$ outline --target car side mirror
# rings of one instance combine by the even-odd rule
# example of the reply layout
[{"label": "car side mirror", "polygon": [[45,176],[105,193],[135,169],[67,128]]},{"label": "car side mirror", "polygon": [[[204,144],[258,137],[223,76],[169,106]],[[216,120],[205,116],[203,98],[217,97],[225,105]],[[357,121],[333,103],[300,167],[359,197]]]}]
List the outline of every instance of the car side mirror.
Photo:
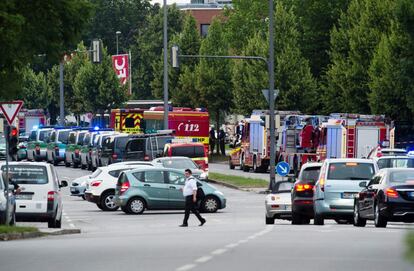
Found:
[{"label": "car side mirror", "polygon": [[368,182],[364,181],[359,183],[359,187],[366,188],[367,187],[367,183]]},{"label": "car side mirror", "polygon": [[66,180],[61,180],[60,183],[60,185],[58,186],[63,187],[67,187],[68,185],[68,181]]}]

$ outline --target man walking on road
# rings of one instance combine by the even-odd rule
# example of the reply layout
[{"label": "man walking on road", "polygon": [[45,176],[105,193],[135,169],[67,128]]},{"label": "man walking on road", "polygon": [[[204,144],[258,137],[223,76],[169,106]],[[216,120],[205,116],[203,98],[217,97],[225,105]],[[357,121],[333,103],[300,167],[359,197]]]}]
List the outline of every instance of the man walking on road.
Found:
[{"label": "man walking on road", "polygon": [[188,221],[190,213],[190,211],[192,211],[200,221],[200,225],[198,226],[202,226],[205,224],[206,220],[202,217],[201,216],[196,208],[197,196],[197,179],[192,176],[192,172],[190,169],[186,169],[185,172],[186,179],[184,188],[183,189],[183,195],[185,198],[185,214],[184,218],[183,223],[180,227],[187,227],[188,225]]}]

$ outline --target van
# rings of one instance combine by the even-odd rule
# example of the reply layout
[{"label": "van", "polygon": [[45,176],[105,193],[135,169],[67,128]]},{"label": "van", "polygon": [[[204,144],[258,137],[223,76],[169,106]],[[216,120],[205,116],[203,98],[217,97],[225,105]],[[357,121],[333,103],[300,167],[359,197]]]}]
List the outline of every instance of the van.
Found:
[{"label": "van", "polygon": [[205,147],[203,143],[170,143],[165,145],[163,153],[163,156],[167,157],[178,156],[184,156],[190,158],[204,171],[208,171],[208,154]]},{"label": "van", "polygon": [[130,135],[124,133],[122,134],[118,134],[109,136],[103,141],[102,146],[102,151],[100,159],[102,166],[106,166],[114,163],[121,162],[124,160],[125,151],[126,145],[129,139],[130,139]]},{"label": "van", "polygon": [[152,161],[154,158],[161,157],[163,153],[164,147],[167,143],[171,141],[174,137],[169,135],[144,135],[140,136],[131,137],[128,142],[126,146],[126,150],[125,159],[127,161]]}]

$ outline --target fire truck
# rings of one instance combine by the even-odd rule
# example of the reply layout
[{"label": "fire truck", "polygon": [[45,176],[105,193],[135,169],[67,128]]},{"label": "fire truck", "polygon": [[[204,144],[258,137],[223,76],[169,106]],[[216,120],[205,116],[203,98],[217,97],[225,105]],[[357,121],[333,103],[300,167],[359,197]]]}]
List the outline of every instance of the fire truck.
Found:
[{"label": "fire truck", "polygon": [[116,131],[124,133],[132,133],[136,134],[143,133],[141,126],[141,124],[143,117],[144,109],[112,109],[110,117],[110,128],[112,128]]},{"label": "fire truck", "polygon": [[[178,107],[173,107],[171,111],[168,112],[168,128],[175,131],[174,135],[176,139],[181,139],[187,142],[203,143],[208,154],[209,140],[209,114],[206,109],[200,108],[195,109]],[[160,130],[164,129],[163,125],[164,121],[164,107],[153,107],[144,112],[143,130],[147,133],[151,133]]]},{"label": "fire truck", "polygon": [[[243,120],[243,124],[240,146],[232,151],[231,151],[229,159],[229,166],[231,170],[238,166],[244,171],[248,172],[251,168],[256,172],[267,172],[270,162],[270,118],[268,110],[254,110],[252,114],[249,118]],[[288,120],[289,116],[293,116],[298,114],[301,112],[293,111],[275,111],[275,136],[276,134],[275,142],[279,142],[279,139],[282,132],[283,123]]]},{"label": "fire truck", "polygon": [[21,109],[17,116],[19,132],[21,133],[25,132],[29,133],[32,130],[37,128],[38,127],[46,125],[46,116],[43,109]]}]

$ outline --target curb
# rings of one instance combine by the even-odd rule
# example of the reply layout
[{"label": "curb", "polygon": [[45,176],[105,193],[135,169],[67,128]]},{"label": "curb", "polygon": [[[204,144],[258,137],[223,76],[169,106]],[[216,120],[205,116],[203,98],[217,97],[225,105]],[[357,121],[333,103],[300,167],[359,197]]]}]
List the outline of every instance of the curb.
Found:
[{"label": "curb", "polygon": [[41,237],[48,236],[54,236],[72,234],[80,234],[82,230],[78,229],[63,229],[52,232],[41,232],[43,231],[33,232],[13,233],[6,233],[0,234],[0,241],[8,241],[15,240],[28,239]]},{"label": "curb", "polygon": [[223,182],[215,180],[209,179],[208,178],[208,182],[215,183],[213,184],[218,184],[229,188],[238,190],[248,192],[253,192],[259,194],[266,194],[267,192],[267,190],[256,191],[254,188],[245,188]]}]

